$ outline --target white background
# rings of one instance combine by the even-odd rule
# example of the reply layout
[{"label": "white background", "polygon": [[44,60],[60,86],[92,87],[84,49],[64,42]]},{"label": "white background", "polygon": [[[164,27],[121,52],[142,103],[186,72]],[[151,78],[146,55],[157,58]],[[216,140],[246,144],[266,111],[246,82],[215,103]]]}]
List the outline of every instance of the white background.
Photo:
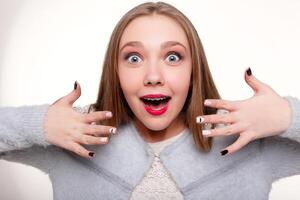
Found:
[{"label": "white background", "polygon": [[[51,103],[60,97],[72,91],[74,82],[78,80],[82,88],[82,95],[75,105],[84,105],[95,102],[99,84],[103,58],[111,33],[118,20],[130,9],[143,1],[113,1],[112,3],[93,0],[86,1],[56,0],[49,1],[33,0],[0,0],[0,106],[15,106]],[[289,95],[300,97],[299,83],[300,51],[300,1],[294,0],[249,0],[245,1],[231,0],[213,0],[181,1],[167,1],[186,14],[195,26],[201,38],[214,79],[223,99],[236,100],[252,97],[253,92],[243,79],[244,70],[250,65],[256,77],[269,84],[282,96]],[[4,161],[0,161],[0,199],[13,200],[26,199],[52,199],[52,188],[47,176],[34,168]],[[297,175],[274,183],[270,196],[270,200],[289,199],[300,199],[300,179]]]}]

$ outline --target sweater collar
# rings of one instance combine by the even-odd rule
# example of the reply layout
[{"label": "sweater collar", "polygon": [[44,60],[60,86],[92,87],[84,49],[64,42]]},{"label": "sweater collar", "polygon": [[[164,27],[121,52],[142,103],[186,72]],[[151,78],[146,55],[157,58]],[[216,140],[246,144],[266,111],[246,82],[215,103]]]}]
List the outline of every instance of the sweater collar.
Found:
[{"label": "sweater collar", "polygon": [[254,141],[250,143],[237,152],[234,153],[227,156],[221,156],[220,151],[235,142],[238,136],[238,135],[223,137],[215,137],[213,141],[212,149],[208,152],[201,151],[197,149],[191,133],[190,131],[189,133],[182,143],[175,143],[168,148],[168,147],[161,153],[160,158],[162,162],[171,175],[180,190],[186,194],[190,191],[196,188],[203,187],[210,182],[217,180],[229,171],[240,165],[244,161],[250,160],[255,157],[254,154],[258,152],[260,141]]},{"label": "sweater collar", "polygon": [[[140,135],[132,120],[128,124],[119,126],[118,128],[118,132],[116,135],[112,135],[108,144],[104,145],[96,146],[86,146],[86,148],[91,150],[95,152],[94,158],[90,159],[80,159],[86,166],[91,168],[97,172],[103,174],[107,177],[112,181],[126,189],[131,190],[139,183],[150,168],[154,158],[154,152],[150,146]],[[171,153],[173,149],[175,149],[187,140],[189,132],[189,129],[184,129],[186,133],[181,135],[176,141],[166,147],[162,152],[168,152],[167,154]]]},{"label": "sweater collar", "polygon": [[[133,122],[134,121],[130,121],[129,126],[129,127],[131,131],[134,136],[139,142],[143,148],[143,150],[147,152],[150,156],[154,154],[154,153],[151,147],[140,135],[138,131]],[[184,133],[178,137],[175,141],[175,142],[172,143],[165,148],[164,149],[161,153],[165,152],[165,151],[170,153],[174,149],[179,145],[177,144],[179,144],[183,143],[186,138],[187,140],[188,135],[190,132],[188,128],[186,128],[180,133]]]},{"label": "sweater collar", "polygon": [[[174,142],[163,149],[160,155],[160,159],[181,191],[186,192],[201,184],[211,180],[221,172],[229,169],[239,162],[243,159],[247,159],[255,148],[251,148],[254,143],[248,145],[233,155],[221,157],[219,151],[232,143],[236,140],[237,136],[227,137],[218,137],[214,139],[212,151],[208,152],[202,152],[197,149],[194,143],[191,131],[186,129],[186,133],[181,136]],[[129,124],[118,126],[118,134],[111,137],[109,143],[106,145],[87,147],[95,152],[95,157],[91,159],[85,159],[84,163],[106,177],[117,185],[119,185],[131,192],[136,185],[140,182],[151,166],[154,158],[154,153],[148,143],[144,141],[138,132],[132,121]]]}]

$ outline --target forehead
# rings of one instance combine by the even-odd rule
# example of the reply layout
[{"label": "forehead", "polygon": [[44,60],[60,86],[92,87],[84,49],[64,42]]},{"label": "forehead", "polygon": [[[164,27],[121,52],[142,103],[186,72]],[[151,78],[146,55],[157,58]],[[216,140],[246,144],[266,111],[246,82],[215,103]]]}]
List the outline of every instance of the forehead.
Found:
[{"label": "forehead", "polygon": [[120,43],[120,48],[126,43],[133,41],[139,41],[143,43],[145,47],[160,47],[162,43],[164,43],[167,41],[176,41],[184,45],[188,50],[189,46],[187,37],[183,29],[178,22],[168,16],[160,15],[154,14],[156,15],[144,16],[138,17],[129,23],[125,29],[122,35]]}]

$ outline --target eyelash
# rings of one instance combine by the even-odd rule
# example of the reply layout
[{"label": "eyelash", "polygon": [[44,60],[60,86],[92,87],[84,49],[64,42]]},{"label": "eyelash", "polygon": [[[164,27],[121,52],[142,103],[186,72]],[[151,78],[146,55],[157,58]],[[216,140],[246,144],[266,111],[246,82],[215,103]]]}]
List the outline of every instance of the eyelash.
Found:
[{"label": "eyelash", "polygon": [[[127,59],[130,58],[130,57],[135,55],[136,56],[141,57],[139,53],[137,52],[131,52],[127,54],[126,54],[124,58],[125,60],[129,60]],[[173,54],[176,55],[179,59],[179,61],[182,60],[183,57],[182,56],[180,53],[173,51],[172,51],[168,53],[167,56],[167,57]]]},{"label": "eyelash", "polygon": [[130,52],[132,53],[127,53],[129,54],[125,55],[124,59],[127,60],[128,60],[128,58],[134,55],[139,56],[140,58],[140,54],[137,52]]},{"label": "eyelash", "polygon": [[167,56],[167,57],[173,54],[177,56],[180,60],[182,59],[182,55],[180,53],[173,51],[172,51],[168,53]]}]

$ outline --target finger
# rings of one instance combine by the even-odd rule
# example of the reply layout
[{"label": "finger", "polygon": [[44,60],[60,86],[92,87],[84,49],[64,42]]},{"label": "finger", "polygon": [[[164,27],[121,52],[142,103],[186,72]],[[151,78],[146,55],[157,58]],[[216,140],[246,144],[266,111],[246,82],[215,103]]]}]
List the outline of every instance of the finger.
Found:
[{"label": "finger", "polygon": [[107,144],[109,140],[109,138],[107,137],[96,137],[88,135],[82,135],[79,137],[79,141],[76,141],[82,144],[89,145],[100,145]]},{"label": "finger", "polygon": [[236,102],[232,101],[219,99],[206,99],[204,103],[205,106],[212,107],[220,109],[224,109],[230,111],[234,111],[236,108],[237,107],[233,104]]},{"label": "finger", "polygon": [[207,137],[222,136],[226,136],[230,135],[237,134],[243,131],[242,127],[236,124],[232,124],[234,125],[223,126],[225,127],[212,129],[207,130],[203,130],[202,132],[203,136]]},{"label": "finger", "polygon": [[196,121],[198,123],[211,123],[215,124],[220,123],[224,124],[231,123],[235,122],[237,120],[232,116],[234,115],[227,113],[229,114],[213,114],[209,115],[197,116]]},{"label": "finger", "polygon": [[221,151],[221,153],[227,150],[228,152],[225,154],[230,154],[235,152],[239,150],[246,145],[251,141],[251,137],[248,136],[247,133],[243,132],[245,133],[241,134],[239,138],[232,144],[225,149],[226,150]]},{"label": "finger", "polygon": [[81,88],[80,84],[76,81],[75,80],[74,86],[74,90],[67,95],[62,98],[61,101],[63,103],[67,105],[71,105],[72,106],[77,99],[81,96]]},{"label": "finger", "polygon": [[96,125],[92,124],[90,125],[85,125],[84,130],[84,134],[98,136],[110,136],[111,134],[115,134],[117,133],[117,129],[114,127],[110,126]]},{"label": "finger", "polygon": [[86,149],[79,144],[74,142],[75,143],[73,143],[70,145],[68,150],[70,150],[75,153],[81,156],[86,158],[90,158],[94,156],[94,152],[91,152]]},{"label": "finger", "polygon": [[60,98],[53,103],[51,104],[53,105],[61,101],[62,98],[63,100],[63,97]]},{"label": "finger", "polygon": [[86,123],[90,123],[100,121],[106,119],[108,119],[112,117],[112,113],[109,111],[95,111],[97,112],[92,112],[85,115],[84,114],[83,121]]},{"label": "finger", "polygon": [[250,67],[248,68],[247,69],[244,74],[244,78],[247,84],[252,88],[255,93],[263,92],[271,88],[269,86],[258,79],[252,74],[252,71]]}]

